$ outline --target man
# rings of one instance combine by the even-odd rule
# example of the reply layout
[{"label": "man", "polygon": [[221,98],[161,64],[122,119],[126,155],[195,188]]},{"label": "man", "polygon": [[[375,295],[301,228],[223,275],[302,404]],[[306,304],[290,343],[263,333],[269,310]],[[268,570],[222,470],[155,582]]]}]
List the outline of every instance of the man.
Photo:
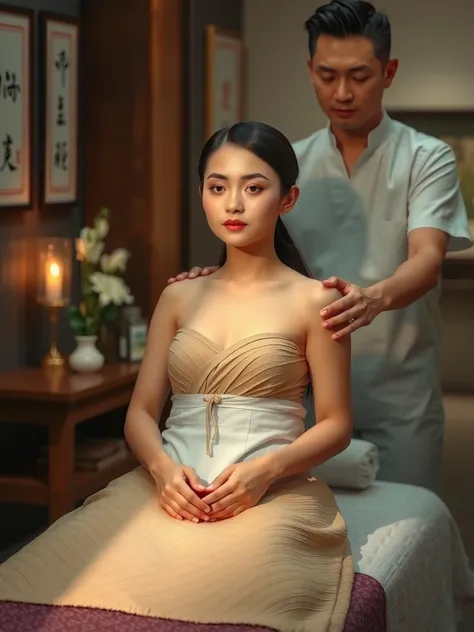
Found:
[{"label": "man", "polygon": [[[399,62],[390,58],[391,36],[389,19],[363,0],[333,0],[317,9],[305,24],[309,40],[308,68],[318,101],[329,120],[328,127],[293,145],[300,163],[300,199],[294,210],[283,219],[313,276],[338,289],[343,296],[321,313],[321,325],[335,330],[334,336],[352,334],[352,374],[355,435],[378,445],[381,462],[378,478],[420,485],[438,491],[441,465],[444,418],[439,366],[440,315],[438,301],[438,284],[442,263],[447,250],[462,250],[472,245],[459,186],[454,155],[446,144],[390,119],[382,107],[383,91],[391,86]],[[215,268],[194,268],[188,276],[211,273]]]}]

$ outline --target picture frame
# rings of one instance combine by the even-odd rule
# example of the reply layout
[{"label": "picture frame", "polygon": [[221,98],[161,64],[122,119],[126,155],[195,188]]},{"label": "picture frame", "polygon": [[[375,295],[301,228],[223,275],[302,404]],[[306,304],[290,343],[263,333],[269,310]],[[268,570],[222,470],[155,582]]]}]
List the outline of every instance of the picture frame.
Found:
[{"label": "picture frame", "polygon": [[30,210],[33,206],[34,198],[33,165],[33,91],[34,11],[27,9],[22,9],[0,4],[0,211]]},{"label": "picture frame", "polygon": [[78,197],[78,143],[79,99],[78,95],[80,56],[80,19],[52,13],[40,12],[40,18],[43,54],[42,75],[44,90],[42,108],[43,130],[41,182],[41,200],[43,208],[64,206],[69,207],[76,204]]},{"label": "picture frame", "polygon": [[243,65],[244,55],[243,38],[239,31],[222,28],[212,24],[207,26],[206,31],[206,111],[205,132],[207,140],[216,130],[232,125],[242,120],[244,107],[243,88]]},{"label": "picture frame", "polygon": [[[438,138],[448,143],[456,156],[461,189],[466,207],[471,235],[474,241],[474,110],[404,110],[394,109],[388,112],[392,118],[408,125],[422,132]],[[446,257],[448,267],[451,262],[474,264],[474,247],[465,251],[448,253]]]}]

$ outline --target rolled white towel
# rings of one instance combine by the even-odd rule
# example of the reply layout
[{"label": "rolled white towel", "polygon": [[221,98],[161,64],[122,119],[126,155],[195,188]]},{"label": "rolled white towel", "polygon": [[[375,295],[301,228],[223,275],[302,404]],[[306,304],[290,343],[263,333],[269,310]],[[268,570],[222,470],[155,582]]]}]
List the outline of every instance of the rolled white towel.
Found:
[{"label": "rolled white towel", "polygon": [[323,464],[311,470],[311,475],[320,479],[326,483],[329,487],[362,490],[368,488],[375,480],[379,467],[379,453],[377,447],[370,442],[358,439],[352,439],[350,445],[342,452]]}]

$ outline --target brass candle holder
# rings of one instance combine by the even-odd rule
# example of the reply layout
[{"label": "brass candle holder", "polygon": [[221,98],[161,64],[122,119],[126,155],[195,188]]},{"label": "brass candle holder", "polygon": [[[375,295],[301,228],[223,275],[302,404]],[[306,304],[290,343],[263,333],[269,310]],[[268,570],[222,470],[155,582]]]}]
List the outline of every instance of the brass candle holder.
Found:
[{"label": "brass candle holder", "polygon": [[48,309],[49,315],[49,325],[50,329],[49,344],[49,349],[42,359],[41,364],[43,368],[62,367],[66,364],[65,358],[58,349],[58,318],[60,310],[68,304],[64,301],[60,302],[52,303],[42,303]]},{"label": "brass candle holder", "polygon": [[60,311],[70,303],[70,291],[71,245],[69,240],[58,238],[43,238],[38,241],[39,264],[38,269],[38,303],[48,310],[49,322],[49,349],[42,359],[41,364],[44,368],[60,368],[64,367],[66,360],[59,350],[58,345],[58,323]]}]

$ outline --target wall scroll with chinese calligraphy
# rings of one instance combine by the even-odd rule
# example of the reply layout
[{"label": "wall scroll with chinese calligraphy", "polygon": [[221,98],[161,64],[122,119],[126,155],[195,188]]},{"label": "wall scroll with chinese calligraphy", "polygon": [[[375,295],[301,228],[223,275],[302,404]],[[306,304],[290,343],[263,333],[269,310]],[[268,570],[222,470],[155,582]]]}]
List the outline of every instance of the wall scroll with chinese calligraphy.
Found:
[{"label": "wall scroll with chinese calligraphy", "polygon": [[243,43],[239,32],[223,29],[210,24],[207,28],[207,94],[206,117],[206,138],[210,137],[214,132],[242,120],[243,114]]},{"label": "wall scroll with chinese calligraphy", "polygon": [[10,8],[0,5],[0,208],[24,209],[32,207],[31,161],[32,157],[32,88],[32,41],[33,15],[31,11]]},{"label": "wall scroll with chinese calligraphy", "polygon": [[78,123],[78,103],[79,23],[76,19],[43,14],[42,19],[45,56],[44,54],[45,123],[45,155],[43,181],[43,205],[74,203],[77,199]]}]

